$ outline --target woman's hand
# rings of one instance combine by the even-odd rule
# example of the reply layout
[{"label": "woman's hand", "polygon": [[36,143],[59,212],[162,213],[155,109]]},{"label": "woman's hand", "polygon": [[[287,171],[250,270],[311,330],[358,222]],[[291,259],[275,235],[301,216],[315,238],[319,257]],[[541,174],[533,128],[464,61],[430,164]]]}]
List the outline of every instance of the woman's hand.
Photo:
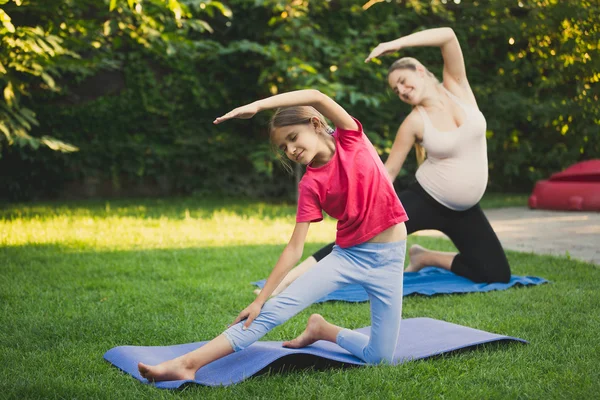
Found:
[{"label": "woman's hand", "polygon": [[396,43],[397,41],[391,42],[384,42],[377,45],[371,52],[365,60],[365,63],[369,62],[373,58],[392,53],[401,49],[401,47]]},{"label": "woman's hand", "polygon": [[244,119],[248,119],[252,118],[255,114],[259,112],[258,106],[254,103],[250,103],[252,104],[245,105],[237,108],[220,117],[216,118],[213,122],[214,124],[218,124],[225,121],[233,118]]},{"label": "woman's hand", "polygon": [[259,315],[262,308],[262,303],[254,302],[249,305],[249,306],[242,310],[234,321],[230,326],[234,325],[245,319],[247,320],[243,325],[243,330],[246,330],[251,324],[255,318]]}]

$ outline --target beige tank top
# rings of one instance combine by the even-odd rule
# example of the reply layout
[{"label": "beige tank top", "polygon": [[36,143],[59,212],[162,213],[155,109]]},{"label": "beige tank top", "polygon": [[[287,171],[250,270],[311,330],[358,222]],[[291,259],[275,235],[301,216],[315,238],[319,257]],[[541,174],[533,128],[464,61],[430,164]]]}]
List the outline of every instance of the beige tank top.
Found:
[{"label": "beige tank top", "polygon": [[485,118],[478,108],[464,103],[442,86],[447,95],[464,110],[466,117],[461,126],[453,130],[444,132],[438,131],[433,125],[426,112],[421,106],[416,106],[424,121],[423,139],[421,144],[427,152],[427,158],[416,171],[416,179],[426,192],[441,204],[453,210],[463,211],[477,204],[483,195],[487,186],[488,174],[486,135],[486,122]]}]

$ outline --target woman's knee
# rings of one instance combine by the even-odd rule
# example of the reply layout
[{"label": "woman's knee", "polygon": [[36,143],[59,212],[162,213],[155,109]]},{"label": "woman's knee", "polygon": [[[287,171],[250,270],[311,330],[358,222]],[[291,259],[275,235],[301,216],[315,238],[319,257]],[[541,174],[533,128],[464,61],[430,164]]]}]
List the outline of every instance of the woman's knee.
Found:
[{"label": "woman's knee", "polygon": [[511,278],[511,270],[506,257],[502,254],[503,257],[499,256],[492,262],[488,263],[487,267],[484,271],[484,278],[486,282],[491,283],[508,283]]},{"label": "woman's knee", "polygon": [[507,283],[509,282],[511,278],[511,274],[510,269],[507,264],[506,268],[505,266],[500,266],[491,274],[490,275],[488,279],[489,279],[490,283]]},{"label": "woman's knee", "polygon": [[477,283],[508,283],[511,277],[511,273],[509,265],[505,257],[501,260],[489,260],[490,257],[467,257],[463,254],[458,254],[454,259],[451,266],[451,271],[458,275],[465,277]]},{"label": "woman's knee", "polygon": [[320,249],[312,255],[318,263],[320,261],[332,252],[333,247],[336,243],[331,243],[327,245]]}]

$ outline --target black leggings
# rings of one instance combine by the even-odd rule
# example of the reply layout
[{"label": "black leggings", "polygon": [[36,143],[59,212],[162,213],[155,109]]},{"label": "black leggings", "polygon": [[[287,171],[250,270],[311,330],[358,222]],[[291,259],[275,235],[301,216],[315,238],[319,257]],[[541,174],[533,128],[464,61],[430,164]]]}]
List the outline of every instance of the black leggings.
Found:
[{"label": "black leggings", "polygon": [[[440,204],[427,193],[419,184],[416,182],[400,193],[399,197],[409,218],[405,224],[409,234],[422,230],[429,229],[441,231],[449,237],[457,248],[459,253],[455,256],[451,265],[451,271],[456,274],[467,278],[475,282],[485,282],[489,283],[500,282],[505,283],[510,280],[511,272],[505,253],[492,227],[478,204],[464,211],[454,211]],[[331,252],[335,243],[331,243],[312,255],[318,262]]]}]

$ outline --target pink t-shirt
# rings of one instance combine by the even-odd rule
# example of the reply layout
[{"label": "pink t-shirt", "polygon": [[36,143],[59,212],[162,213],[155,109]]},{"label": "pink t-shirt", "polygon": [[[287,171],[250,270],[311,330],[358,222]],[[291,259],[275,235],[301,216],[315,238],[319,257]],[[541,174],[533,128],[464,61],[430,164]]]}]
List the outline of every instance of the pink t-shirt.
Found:
[{"label": "pink t-shirt", "polygon": [[355,119],[359,129],[353,130],[336,129],[333,135],[335,139],[336,150],[331,160],[321,167],[314,168],[309,165],[299,184],[299,198],[296,222],[317,222],[323,219],[322,210],[338,220],[336,240],[336,244],[344,249],[367,241],[394,225],[408,220],[406,213],[392,186],[385,168],[376,151],[364,133],[360,122]]}]

